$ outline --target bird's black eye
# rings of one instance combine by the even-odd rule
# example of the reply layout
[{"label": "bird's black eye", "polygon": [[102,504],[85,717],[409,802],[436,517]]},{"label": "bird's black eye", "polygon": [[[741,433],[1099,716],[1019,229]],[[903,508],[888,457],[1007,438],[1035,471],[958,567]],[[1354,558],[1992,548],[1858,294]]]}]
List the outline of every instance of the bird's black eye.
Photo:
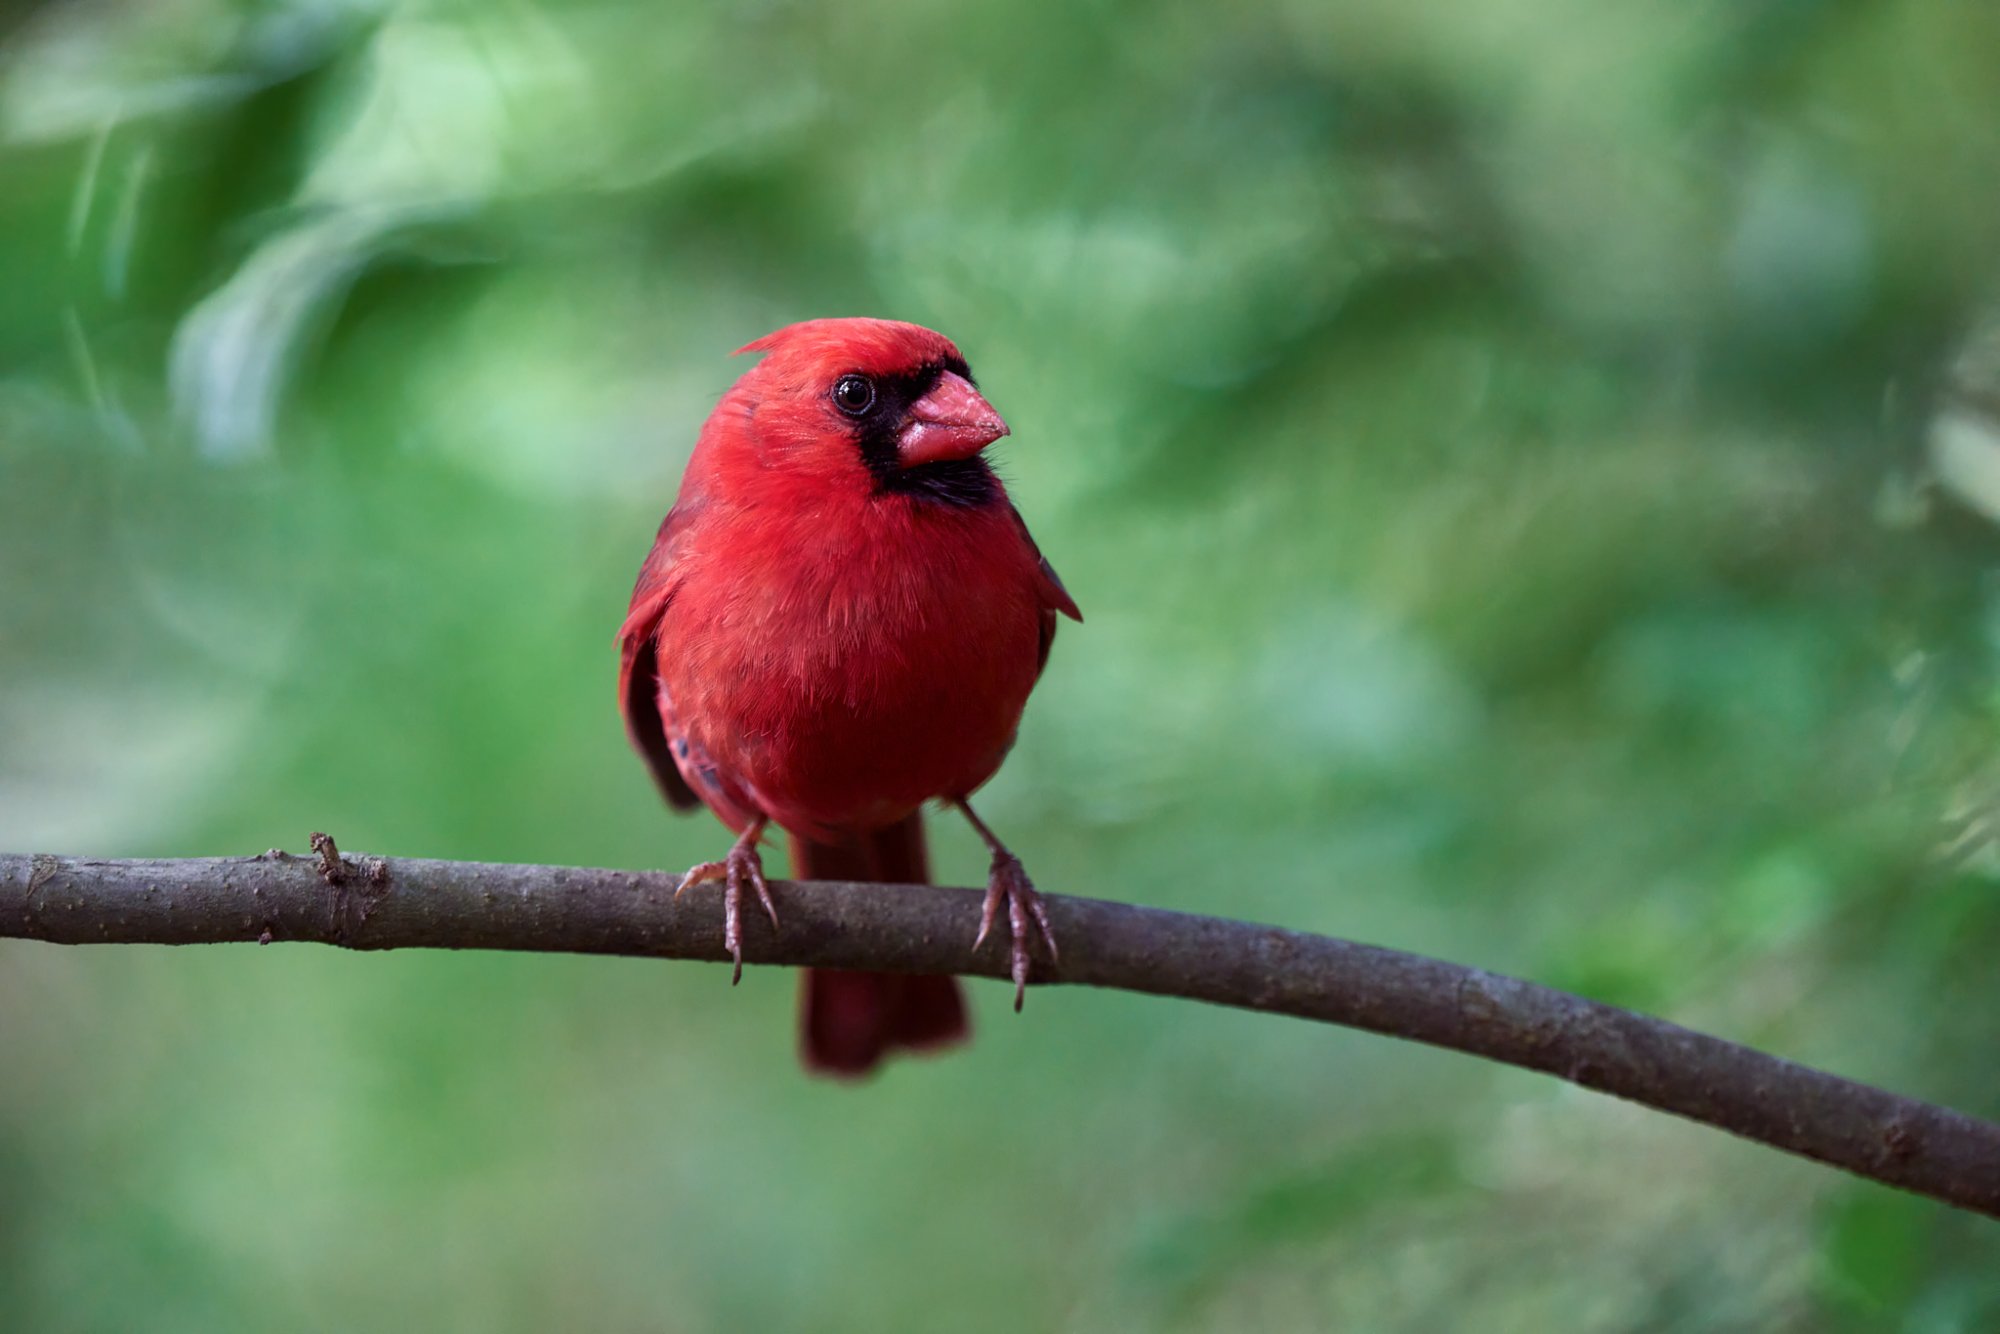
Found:
[{"label": "bird's black eye", "polygon": [[861,416],[874,404],[876,396],[875,386],[868,378],[857,374],[849,374],[840,378],[833,389],[833,397],[836,404],[842,411],[852,416]]}]

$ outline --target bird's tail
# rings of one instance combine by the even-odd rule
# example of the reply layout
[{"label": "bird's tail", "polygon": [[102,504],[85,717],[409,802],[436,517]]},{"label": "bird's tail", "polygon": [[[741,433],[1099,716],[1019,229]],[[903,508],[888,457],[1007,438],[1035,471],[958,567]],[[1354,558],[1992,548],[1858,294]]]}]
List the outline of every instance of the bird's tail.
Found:
[{"label": "bird's tail", "polygon": [[[802,1058],[809,1071],[853,1079],[868,1074],[884,1056],[899,1048],[925,1052],[964,1041],[969,1033],[962,991],[954,977],[810,969],[803,974],[801,1014]],[[914,813],[894,826],[838,843],[817,843],[794,836],[789,840],[795,878],[806,879],[926,883],[928,870],[921,813]]]}]

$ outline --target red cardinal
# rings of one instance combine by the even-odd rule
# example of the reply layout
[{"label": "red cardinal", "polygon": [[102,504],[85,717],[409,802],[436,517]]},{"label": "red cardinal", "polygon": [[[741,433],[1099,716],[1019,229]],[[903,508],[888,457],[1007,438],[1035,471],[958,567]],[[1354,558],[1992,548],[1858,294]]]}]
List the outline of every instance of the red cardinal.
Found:
[{"label": "red cardinal", "polygon": [[[1044,909],[1021,865],[971,809],[967,798],[1000,767],[1051,647],[1058,612],[1082,619],[980,452],[1009,429],[975,386],[966,362],[949,339],[916,325],[875,319],[824,319],[788,326],[739,350],[767,354],[725,394],[703,428],[674,503],[640,572],[622,633],[621,703],[630,736],[673,806],[705,804],[739,836],[724,860],[693,867],[681,884],[724,881],[725,944],[742,973],[740,918],[746,885],[778,926],[757,846],[767,822],[788,830],[798,877],[919,882],[928,879],[920,807],[938,798],[960,809],[993,853],[976,950],[1006,906],[1018,1010],[1029,969],[1031,929],[1057,954]],[[894,1048],[932,1049],[965,1038],[965,1005],[955,979],[812,970],[804,978],[803,1057],[812,1070],[862,1075]]]}]

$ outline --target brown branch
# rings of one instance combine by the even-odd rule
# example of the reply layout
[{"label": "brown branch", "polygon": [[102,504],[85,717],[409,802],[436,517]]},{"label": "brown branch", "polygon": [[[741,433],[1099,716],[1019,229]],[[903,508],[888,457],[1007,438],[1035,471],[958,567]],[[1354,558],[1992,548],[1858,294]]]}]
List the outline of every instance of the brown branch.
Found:
[{"label": "brown branch", "polygon": [[[2000,1217],[2000,1127],[1650,1018],[1512,978],[1401,952],[1262,926],[1087,899],[1049,896],[1047,903],[1062,949],[1062,965],[1041,980],[1168,995],[1334,1023],[1436,1045],[1551,1074],[1989,1216]],[[719,895],[707,888],[674,900],[675,877],[664,873],[377,858],[344,859],[316,835],[316,857],[109,861],[0,854],[0,936],[73,944],[310,941],[357,949],[476,948],[722,960]],[[746,954],[753,962],[1004,977],[1007,958],[996,942],[969,954],[980,899],[974,890],[921,886],[792,881],[775,886],[785,928],[775,936],[757,913],[746,915]]]}]

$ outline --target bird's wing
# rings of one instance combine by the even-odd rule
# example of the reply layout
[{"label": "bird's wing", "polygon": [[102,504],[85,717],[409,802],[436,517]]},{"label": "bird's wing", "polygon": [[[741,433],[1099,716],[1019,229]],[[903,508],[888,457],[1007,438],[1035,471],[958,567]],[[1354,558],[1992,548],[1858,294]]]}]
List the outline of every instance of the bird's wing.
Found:
[{"label": "bird's wing", "polygon": [[672,719],[662,717],[657,652],[658,627],[676,588],[676,554],[687,532],[692,509],[679,504],[664,518],[655,542],[640,571],[619,638],[622,656],[619,689],[620,706],[631,743],[644,759],[663,795],[675,809],[689,810],[701,803],[679,769],[672,755]]},{"label": "bird's wing", "polygon": [[1057,573],[1040,551],[1018,509],[1010,504],[1009,509],[1019,533],[1037,563],[1038,569],[1038,592],[1042,606],[1038,666],[1038,671],[1046,666],[1056,632],[1058,612],[1080,623],[1082,615]]}]

